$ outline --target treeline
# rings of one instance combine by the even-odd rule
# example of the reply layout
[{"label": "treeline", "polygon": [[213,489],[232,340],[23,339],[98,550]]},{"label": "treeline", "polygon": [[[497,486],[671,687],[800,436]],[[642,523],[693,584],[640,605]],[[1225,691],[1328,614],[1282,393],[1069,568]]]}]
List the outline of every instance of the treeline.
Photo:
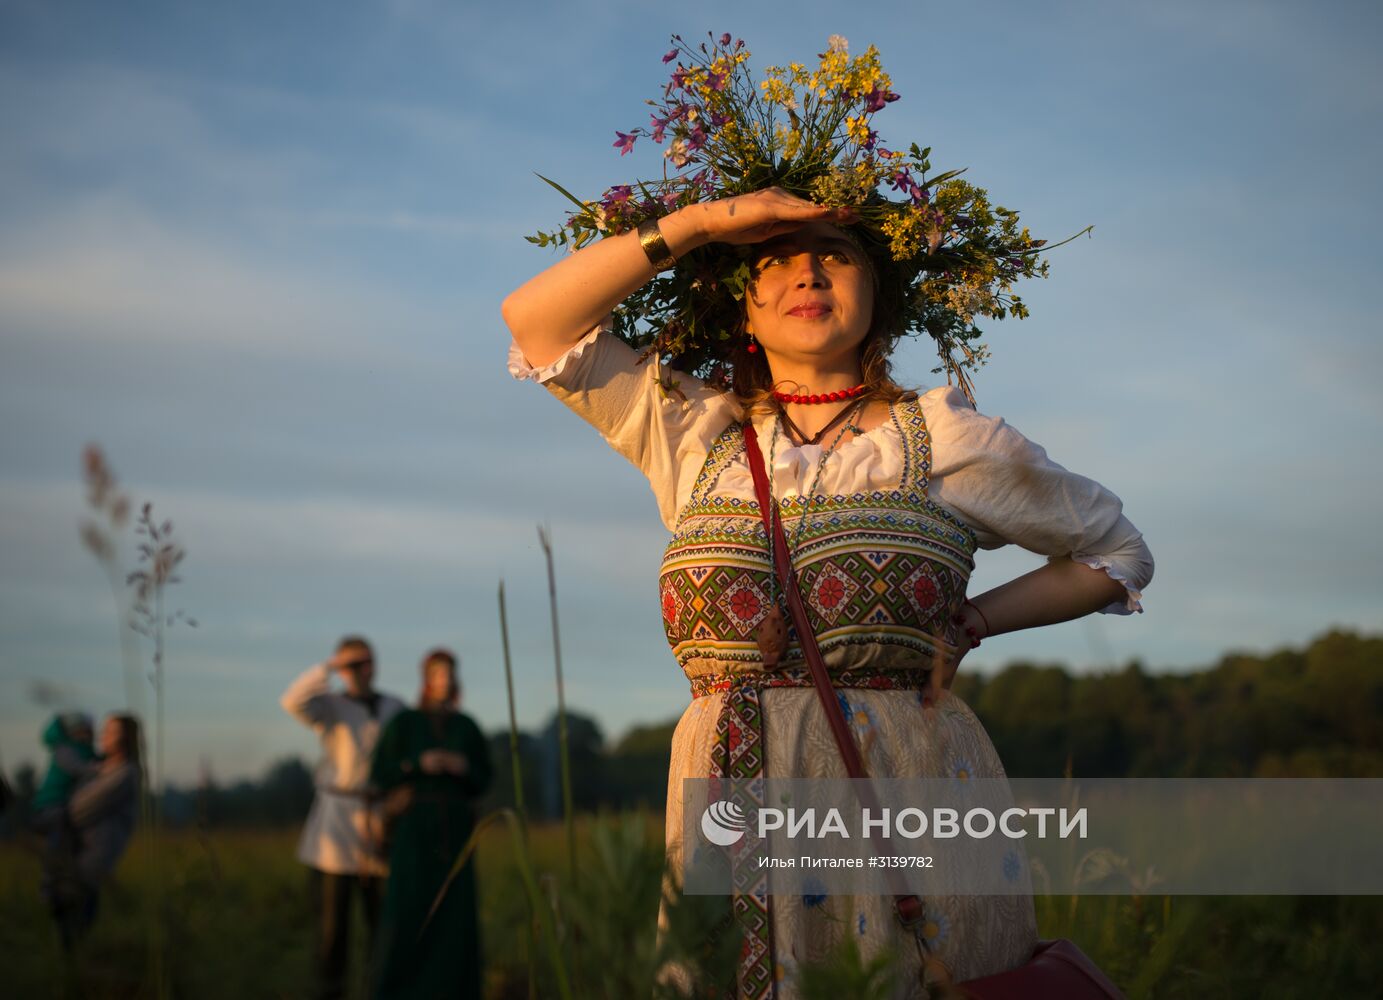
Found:
[{"label": "treeline", "polygon": [[1010,776],[1017,777],[1185,777],[1383,777],[1383,639],[1334,629],[1301,649],[1285,649],[1263,656],[1228,652],[1211,668],[1183,674],[1148,674],[1136,660],[1119,672],[1074,677],[1061,667],[1016,662],[991,678],[961,674],[953,687],[974,709],[991,736]]},{"label": "treeline", "polygon": [[[1212,667],[1182,674],[1149,674],[1137,660],[1112,673],[1072,676],[1063,666],[1016,662],[989,678],[962,672],[952,689],[975,709],[1012,777],[1383,777],[1383,639],[1334,629],[1300,649],[1284,649],[1265,656],[1228,653]],[[611,746],[595,720],[579,712],[568,712],[568,742],[573,801],[578,811],[664,806],[673,721],[633,729]],[[258,827],[301,823],[313,797],[313,777],[306,764],[294,758],[274,763],[260,780],[167,791],[163,810],[171,823]],[[563,813],[558,728],[555,716],[539,731],[518,734],[525,807],[535,819],[556,819]],[[487,810],[516,801],[508,732],[490,737],[496,779],[481,808]],[[36,776],[29,766],[16,772],[13,788],[19,812]]]}]

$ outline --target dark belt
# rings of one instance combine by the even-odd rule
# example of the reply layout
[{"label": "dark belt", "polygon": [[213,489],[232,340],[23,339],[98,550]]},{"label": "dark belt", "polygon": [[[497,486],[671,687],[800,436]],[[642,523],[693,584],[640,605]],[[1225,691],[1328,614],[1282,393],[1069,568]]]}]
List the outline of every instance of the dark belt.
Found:
[{"label": "dark belt", "polygon": [[[744,686],[759,688],[784,687],[812,687],[813,683],[809,669],[805,665],[798,668],[701,675],[690,679],[690,688],[694,699]],[[879,669],[867,668],[839,673],[831,677],[832,686],[840,689],[923,690],[930,683],[930,667],[924,669],[910,668]]]}]

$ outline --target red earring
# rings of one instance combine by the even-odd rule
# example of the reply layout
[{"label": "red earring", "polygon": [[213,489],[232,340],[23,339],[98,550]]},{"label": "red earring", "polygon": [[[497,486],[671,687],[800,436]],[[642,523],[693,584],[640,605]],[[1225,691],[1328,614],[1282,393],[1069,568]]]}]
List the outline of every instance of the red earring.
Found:
[{"label": "red earring", "polygon": [[747,349],[748,353],[753,354],[758,353],[758,346],[755,340],[753,332],[748,332],[748,344]]}]

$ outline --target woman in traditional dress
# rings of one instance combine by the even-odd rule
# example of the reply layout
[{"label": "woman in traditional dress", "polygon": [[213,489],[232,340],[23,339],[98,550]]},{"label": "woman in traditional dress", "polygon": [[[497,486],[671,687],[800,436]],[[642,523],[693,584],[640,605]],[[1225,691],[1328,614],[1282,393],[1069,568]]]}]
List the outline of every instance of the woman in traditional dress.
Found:
[{"label": "woman in traditional dress", "polygon": [[[868,117],[896,98],[872,48],[854,61],[834,36],[816,74],[798,65],[771,69],[761,89],[742,75],[743,45],[726,35],[696,49],[674,36],[675,69],[648,129],[619,134],[618,148],[678,136],[664,155],[683,175],[612,189],[572,217],[562,235],[534,238],[578,248],[507,296],[502,311],[512,335],[510,373],[542,384],[646,475],[671,538],[662,565],[659,594],[668,640],[694,696],[673,734],[665,839],[673,876],[682,872],[684,778],[845,778],[848,774],[796,641],[790,641],[741,426],[748,421],[766,458],[769,490],[812,627],[867,774],[877,778],[1005,777],[992,743],[969,706],[948,690],[964,654],[986,637],[1100,613],[1135,613],[1154,566],[1149,551],[1114,493],[1050,460],[1045,451],[1003,420],[976,412],[965,379],[917,394],[894,383],[888,357],[902,334],[919,331],[937,338],[950,380],[957,343],[970,362],[971,315],[1024,314],[1018,305],[995,306],[1013,278],[1041,273],[1034,256],[1043,246],[972,186],[927,176],[927,150],[884,151]],[[854,937],[867,958],[889,950],[913,963],[900,995],[923,996],[917,935],[957,982],[1011,969],[1027,962],[1036,941],[1035,913],[1029,895],[931,895],[924,920],[905,933],[887,896],[742,894],[734,904],[746,935],[736,982],[740,997],[796,997],[794,969]],[[974,552],[1012,543],[1049,557],[1041,568],[966,600]],[[885,184],[908,194],[900,204],[877,193]],[[635,326],[653,316],[665,322],[643,337]]]},{"label": "woman in traditional dress", "polygon": [[473,719],[457,710],[460,694],[456,658],[449,650],[436,649],[422,661],[422,689],[418,708],[401,712],[392,719],[381,736],[373,757],[370,784],[383,797],[388,826],[389,874],[376,949],[375,996],[379,998],[481,998],[482,972],[474,862],[468,862],[448,888],[440,905],[428,921],[428,913],[475,826],[474,800],[488,789],[492,771],[486,739]]},{"label": "woman in traditional dress", "polygon": [[[560,261],[509,296],[503,310],[514,338],[510,371],[544,385],[646,474],[671,532],[661,583],[664,623],[694,696],[674,735],[667,810],[667,848],[675,862],[681,852],[681,779],[717,774],[716,747],[729,710],[763,741],[763,772],[774,777],[846,777],[813,689],[786,675],[783,687],[765,673],[755,633],[771,609],[768,551],[738,428],[747,411],[770,457],[771,483],[827,665],[859,683],[899,670],[916,672],[910,688],[841,687],[870,774],[882,777],[941,777],[962,768],[975,777],[1002,777],[1004,771],[986,733],[967,705],[946,691],[970,643],[964,641],[1072,619],[1096,611],[1131,613],[1152,574],[1152,557],[1113,493],[1047,459],[1045,451],[1000,419],[980,414],[951,386],[911,396],[892,384],[881,348],[898,332],[873,324],[873,263],[846,231],[852,216],[773,189],[681,209],[657,224],[672,258],[710,241],[756,245],[745,327],[764,363],[760,386],[724,393],[679,374],[680,399],[663,391],[653,366],[639,366],[637,353],[599,326],[609,310],[658,272],[635,232],[610,237]],[[930,898],[933,947],[958,981],[1008,969],[1028,959],[1036,939],[1032,901],[1012,896]],[[777,898],[771,908],[775,979],[832,946],[842,932],[883,943],[898,933],[885,897]],[[1045,566],[967,601],[964,594],[974,551],[1008,543],[1052,557]],[[797,396],[838,396],[835,402],[758,405],[754,389],[788,384]],[[861,536],[855,552],[842,549],[838,527],[827,544],[817,544],[828,519],[841,517]],[[756,567],[745,569],[745,553],[716,556],[736,533],[759,547]],[[864,527],[874,514],[895,526],[885,537]],[[758,692],[731,679],[761,673]]]}]

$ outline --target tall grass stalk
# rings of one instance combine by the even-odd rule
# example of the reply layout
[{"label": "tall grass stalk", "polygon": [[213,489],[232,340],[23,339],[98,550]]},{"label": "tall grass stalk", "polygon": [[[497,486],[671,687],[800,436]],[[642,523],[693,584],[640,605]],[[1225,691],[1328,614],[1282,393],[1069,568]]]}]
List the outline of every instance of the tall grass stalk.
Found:
[{"label": "tall grass stalk", "polygon": [[[524,801],[523,784],[523,772],[519,745],[511,654],[508,629],[504,583],[501,579],[498,588],[498,601],[509,719],[509,740],[512,775],[515,799],[515,810],[521,830],[523,843],[527,845],[527,819]],[[536,911],[531,913],[528,925],[526,956],[530,965],[536,961],[539,950],[535,922],[538,917]],[[537,992],[536,976],[529,975],[528,988],[530,1000],[536,1000]]]},{"label": "tall grass stalk", "polygon": [[526,824],[526,817],[515,702],[511,656],[507,619],[504,581],[501,580],[498,587],[498,602],[509,716],[509,742],[516,811],[521,823]]},{"label": "tall grass stalk", "polygon": [[[146,635],[154,642],[152,682],[154,686],[156,719],[153,736],[155,763],[152,783],[146,766],[140,768],[140,813],[148,836],[144,838],[154,890],[148,897],[146,916],[151,971],[155,995],[161,998],[170,995],[164,915],[165,896],[160,859],[161,804],[165,761],[163,679],[164,627],[185,616],[180,611],[170,619],[165,616],[164,587],[178,579],[172,573],[185,554],[171,539],[172,523],[154,524],[149,503],[144,504],[136,532],[149,540],[139,545],[141,568],[124,577],[119,564],[119,533],[126,525],[131,501],[121,490],[100,449],[93,445],[84,449],[83,466],[90,508],[105,517],[105,525],[89,520],[80,525],[81,540],[102,565],[115,598],[127,707],[138,718],[146,718],[135,632]],[[134,588],[134,600],[127,604],[120,577]],[[140,761],[148,761],[148,755],[141,751]]]},{"label": "tall grass stalk", "polygon": [[[168,519],[159,524],[153,517],[151,502],[142,505],[135,532],[145,540],[138,545],[139,567],[127,576],[127,584],[134,588],[131,628],[152,641],[152,679],[155,707],[154,742],[155,746],[154,803],[151,831],[156,842],[162,823],[162,801],[165,790],[166,733],[165,724],[165,630],[181,620],[194,628],[197,623],[180,610],[169,615],[166,608],[167,587],[181,580],[175,573],[187,553],[173,537],[173,524]],[[155,894],[160,903],[159,918],[154,921],[152,948],[154,955],[155,992],[160,999],[170,995],[163,906],[166,896],[161,867],[155,864]]]},{"label": "tall grass stalk", "polygon": [[125,572],[121,565],[119,536],[128,523],[131,502],[129,496],[123,492],[101,449],[95,445],[88,445],[83,452],[83,472],[87,493],[87,504],[99,519],[82,521],[79,531],[82,543],[96,559],[104,572],[114,600],[127,711],[142,719],[146,718],[139,650],[131,624]]},{"label": "tall grass stalk", "polygon": [[564,819],[566,831],[568,852],[568,871],[573,880],[577,878],[576,854],[575,815],[570,770],[568,723],[566,711],[553,552],[549,534],[543,526],[538,526],[538,534],[546,562],[549,592],[558,703],[558,736]]}]

